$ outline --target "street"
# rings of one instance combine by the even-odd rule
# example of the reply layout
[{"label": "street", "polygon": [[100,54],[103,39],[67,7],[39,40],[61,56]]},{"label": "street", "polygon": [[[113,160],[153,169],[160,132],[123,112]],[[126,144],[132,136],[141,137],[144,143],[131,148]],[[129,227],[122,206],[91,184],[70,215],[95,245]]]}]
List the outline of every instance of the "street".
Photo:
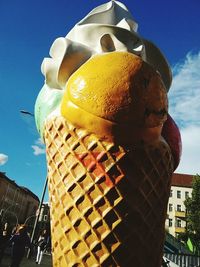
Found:
[{"label": "street", "polygon": [[[35,267],[37,266],[35,262],[35,258],[33,258],[27,259],[25,256],[22,262],[21,261],[20,267]],[[46,254],[43,257],[42,261],[40,265],[40,266],[47,267],[52,267],[52,263],[51,256]],[[9,267],[10,265],[10,257],[9,255],[5,255],[0,265],[0,267]]]}]

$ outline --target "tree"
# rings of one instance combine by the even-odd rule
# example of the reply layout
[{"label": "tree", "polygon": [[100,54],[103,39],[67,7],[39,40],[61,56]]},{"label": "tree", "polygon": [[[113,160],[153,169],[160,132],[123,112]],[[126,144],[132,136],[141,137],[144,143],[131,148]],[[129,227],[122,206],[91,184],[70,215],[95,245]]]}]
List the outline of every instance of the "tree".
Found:
[{"label": "tree", "polygon": [[195,251],[194,252],[199,255],[200,253],[200,176],[198,175],[197,175],[193,177],[192,188],[192,194],[191,198],[187,198],[184,203],[186,208],[186,232],[189,238],[192,242],[194,247],[195,247]]}]

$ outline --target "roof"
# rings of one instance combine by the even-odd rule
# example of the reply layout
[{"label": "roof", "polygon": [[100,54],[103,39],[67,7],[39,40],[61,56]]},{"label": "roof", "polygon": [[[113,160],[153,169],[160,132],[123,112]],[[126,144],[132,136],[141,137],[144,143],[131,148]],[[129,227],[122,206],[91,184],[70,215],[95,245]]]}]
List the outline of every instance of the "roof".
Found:
[{"label": "roof", "polygon": [[32,191],[25,187],[21,186],[18,185],[15,181],[10,179],[10,178],[7,177],[5,172],[1,172],[0,170],[0,178],[2,178],[8,182],[12,184],[16,187],[17,187],[24,192],[32,196],[35,200],[39,201],[39,199]]},{"label": "roof", "polygon": [[25,187],[21,186],[21,187],[24,191],[30,195],[35,199],[38,201],[39,201],[39,198],[29,189]]},{"label": "roof", "polygon": [[185,174],[174,173],[172,177],[172,181],[171,185],[173,186],[184,187],[188,187],[192,188],[192,181],[194,176],[193,175]]}]

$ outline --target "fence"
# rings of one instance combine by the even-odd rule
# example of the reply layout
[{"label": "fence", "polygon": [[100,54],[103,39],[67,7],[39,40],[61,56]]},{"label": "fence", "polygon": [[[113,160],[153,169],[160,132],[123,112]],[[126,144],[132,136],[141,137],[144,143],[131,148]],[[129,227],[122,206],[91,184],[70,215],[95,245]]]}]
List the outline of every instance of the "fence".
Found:
[{"label": "fence", "polygon": [[181,267],[200,267],[200,257],[192,255],[178,254],[168,253],[164,253],[164,256],[168,259],[176,264]]}]

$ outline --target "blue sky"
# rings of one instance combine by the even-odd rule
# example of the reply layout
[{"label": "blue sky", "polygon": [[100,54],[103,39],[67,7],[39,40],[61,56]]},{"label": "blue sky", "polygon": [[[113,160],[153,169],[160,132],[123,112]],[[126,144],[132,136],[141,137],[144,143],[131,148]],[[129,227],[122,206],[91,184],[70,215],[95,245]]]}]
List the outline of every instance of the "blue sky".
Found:
[{"label": "blue sky", "polygon": [[[44,82],[44,78],[40,70],[40,66],[44,57],[48,57],[50,46],[56,38],[65,36],[74,25],[96,6],[107,1],[77,0],[70,1],[64,0],[51,0],[47,1],[35,0],[28,1],[22,0],[0,0],[0,123],[0,171],[6,172],[7,176],[20,185],[27,187],[40,197],[46,175],[46,166],[44,148],[41,144],[35,126],[33,117],[22,115],[19,110],[23,109],[33,112],[36,98]],[[200,4],[199,0],[176,0],[176,6],[173,0],[166,1],[124,0],[123,2],[128,8],[139,25],[138,31],[143,37],[152,41],[159,47],[168,60],[173,72],[173,82],[169,93],[170,113],[180,127],[183,141],[183,152],[181,162],[176,172],[192,174],[200,173],[200,161],[199,157],[200,145],[200,65],[200,18],[199,14]]]}]

